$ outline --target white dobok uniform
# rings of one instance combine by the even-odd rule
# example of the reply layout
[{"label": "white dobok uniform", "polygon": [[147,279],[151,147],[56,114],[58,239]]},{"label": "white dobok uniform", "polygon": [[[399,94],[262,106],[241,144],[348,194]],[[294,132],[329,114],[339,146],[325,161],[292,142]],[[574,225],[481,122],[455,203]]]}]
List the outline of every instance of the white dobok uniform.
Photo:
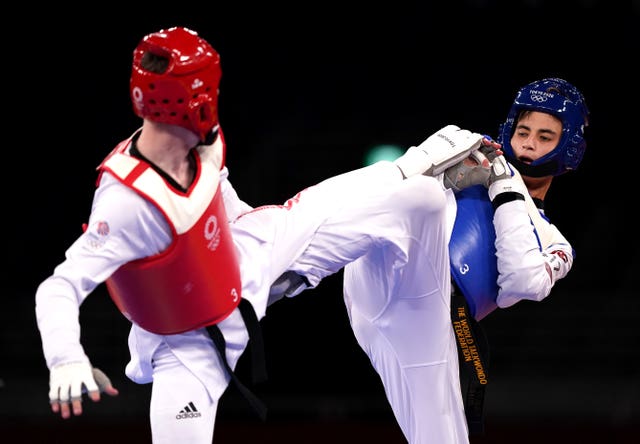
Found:
[{"label": "white dobok uniform", "polygon": [[[457,208],[456,197],[452,191],[439,189],[435,180],[429,191],[422,195],[425,203],[418,213],[402,215],[391,219],[386,227],[375,227],[382,240],[360,258],[346,265],[344,271],[344,300],[355,337],[380,377],[393,412],[405,437],[410,444],[460,444],[469,442],[468,432],[461,393],[458,358],[450,310],[451,285],[450,256],[447,246],[456,220]],[[574,253],[567,241],[536,207],[529,195],[525,199],[504,203],[483,223],[495,226],[495,242],[498,276],[493,276],[499,287],[498,295],[492,295],[498,307],[508,307],[523,299],[541,300],[547,296],[556,280],[565,276],[571,267]],[[333,235],[332,225],[324,224],[318,230],[312,242],[292,269],[317,284],[317,277],[323,274],[323,259],[341,252],[328,244]],[[347,239],[358,239],[359,233],[354,230]]]},{"label": "white dobok uniform", "polygon": [[[319,272],[310,278],[312,285],[365,253],[374,246],[390,249],[400,255],[396,262],[387,265],[402,274],[402,265],[407,262],[402,252],[419,232],[421,239],[429,239],[426,252],[434,269],[428,281],[439,287],[436,295],[442,310],[446,310],[449,281],[448,276],[443,209],[445,200],[440,183],[434,178],[419,176],[404,180],[398,168],[392,162],[382,162],[328,179],[304,190],[283,205],[264,206],[252,210],[239,199],[228,180],[228,172],[223,163],[223,156],[208,156],[218,162],[221,189],[239,262],[242,281],[242,297],[251,303],[259,319],[264,316],[271,284],[298,259],[319,229],[323,232],[316,245],[321,251]],[[105,170],[96,189],[86,230],[66,251],[65,259],[36,290],[36,314],[47,365],[50,369],[59,364],[89,360],[80,342],[79,308],[87,296],[100,284],[105,282],[124,264],[159,254],[172,243],[172,226],[156,205]],[[222,365],[212,341],[205,328],[165,335],[151,333],[133,322],[129,337],[130,361],[124,370],[130,379],[141,384],[153,382],[150,410],[153,443],[211,443],[218,401],[231,380]],[[226,358],[233,369],[250,339],[238,308],[218,324],[226,341]],[[199,149],[224,150],[221,135],[212,146]],[[450,330],[443,325],[436,333],[438,337],[451,335]],[[402,238],[402,248],[396,248],[390,239]],[[192,189],[202,179],[197,173]],[[450,396],[461,396],[452,390]]]}]

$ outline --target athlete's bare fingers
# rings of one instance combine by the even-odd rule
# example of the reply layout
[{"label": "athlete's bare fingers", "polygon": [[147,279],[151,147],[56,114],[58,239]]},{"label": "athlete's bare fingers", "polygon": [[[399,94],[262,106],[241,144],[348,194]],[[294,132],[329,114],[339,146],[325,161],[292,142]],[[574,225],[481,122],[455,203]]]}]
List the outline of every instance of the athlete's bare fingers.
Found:
[{"label": "athlete's bare fingers", "polygon": [[81,415],[82,413],[82,399],[80,398],[74,398],[71,403],[72,405],[73,414],[77,416]]},{"label": "athlete's bare fingers", "polygon": [[98,397],[93,397],[90,392],[91,399],[95,401],[100,401],[100,392],[105,393],[110,396],[118,396],[119,392],[112,384],[110,379],[103,371],[98,368],[93,368],[92,372],[97,385],[99,390],[96,392]]},{"label": "athlete's bare fingers", "polygon": [[501,144],[495,141],[489,137],[488,136],[484,136],[482,140],[482,144],[483,146],[492,147],[496,149],[500,149],[501,148]]},{"label": "athlete's bare fingers", "polygon": [[63,419],[68,419],[71,415],[69,404],[69,403],[65,401],[59,403],[59,408],[60,414]]},{"label": "athlete's bare fingers", "polygon": [[118,389],[110,385],[108,386],[106,386],[103,390],[103,392],[110,396],[117,396],[119,393]]},{"label": "athlete's bare fingers", "polygon": [[100,391],[92,391],[87,393],[88,396],[92,401],[96,402],[100,401]]}]

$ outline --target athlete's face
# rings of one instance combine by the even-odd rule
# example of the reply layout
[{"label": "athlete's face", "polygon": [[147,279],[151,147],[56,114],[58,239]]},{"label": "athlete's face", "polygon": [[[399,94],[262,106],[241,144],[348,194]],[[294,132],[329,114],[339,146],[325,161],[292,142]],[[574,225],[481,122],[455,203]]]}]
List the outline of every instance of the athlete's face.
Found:
[{"label": "athlete's face", "polygon": [[561,120],[550,114],[536,111],[524,112],[518,121],[513,135],[511,139],[511,144],[516,158],[521,161],[528,164],[551,152],[559,143],[562,133],[562,124]]}]

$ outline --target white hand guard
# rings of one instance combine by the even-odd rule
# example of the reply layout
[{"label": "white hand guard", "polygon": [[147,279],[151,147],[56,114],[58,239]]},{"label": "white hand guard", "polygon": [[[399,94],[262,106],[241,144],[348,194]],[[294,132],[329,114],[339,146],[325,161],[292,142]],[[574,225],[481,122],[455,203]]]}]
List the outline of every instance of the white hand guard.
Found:
[{"label": "white hand guard", "polygon": [[483,135],[460,129],[454,125],[448,125],[429,137],[417,147],[411,147],[399,158],[394,161],[402,172],[405,178],[420,174],[435,176],[469,156],[471,152],[477,150],[481,145]]},{"label": "white hand guard", "polygon": [[525,184],[517,178],[514,178],[514,173],[510,166],[502,154],[495,157],[492,162],[491,173],[488,181],[489,185],[488,191],[490,199],[493,201],[498,194],[509,192],[520,193],[523,197],[527,191]]},{"label": "white hand guard", "polygon": [[82,394],[91,391],[98,391],[99,389],[96,379],[100,379],[102,388],[111,383],[104,373],[97,369],[93,369],[89,362],[73,362],[59,365],[51,369],[50,374],[50,385],[49,398],[51,403],[58,402],[68,402],[72,400],[81,398]]}]

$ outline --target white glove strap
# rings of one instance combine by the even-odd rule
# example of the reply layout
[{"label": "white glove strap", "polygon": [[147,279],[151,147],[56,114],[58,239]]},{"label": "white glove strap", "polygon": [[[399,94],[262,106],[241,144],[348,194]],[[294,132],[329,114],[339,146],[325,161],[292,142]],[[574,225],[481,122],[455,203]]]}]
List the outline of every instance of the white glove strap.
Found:
[{"label": "white glove strap", "polygon": [[74,362],[60,365],[51,369],[50,376],[50,389],[49,396],[50,402],[67,402],[74,399],[80,399],[83,391],[98,391],[98,387],[93,376],[92,367],[89,362]]},{"label": "white glove strap", "polygon": [[432,167],[432,163],[427,153],[419,148],[412,146],[400,157],[394,161],[394,162],[403,173],[404,178],[410,177],[421,174],[427,170],[427,169]]},{"label": "white glove strap", "polygon": [[522,194],[523,196],[528,194],[527,188],[519,174],[515,174],[515,175],[497,180],[490,185],[488,189],[488,194],[492,202],[497,195],[506,192],[513,192]]}]

